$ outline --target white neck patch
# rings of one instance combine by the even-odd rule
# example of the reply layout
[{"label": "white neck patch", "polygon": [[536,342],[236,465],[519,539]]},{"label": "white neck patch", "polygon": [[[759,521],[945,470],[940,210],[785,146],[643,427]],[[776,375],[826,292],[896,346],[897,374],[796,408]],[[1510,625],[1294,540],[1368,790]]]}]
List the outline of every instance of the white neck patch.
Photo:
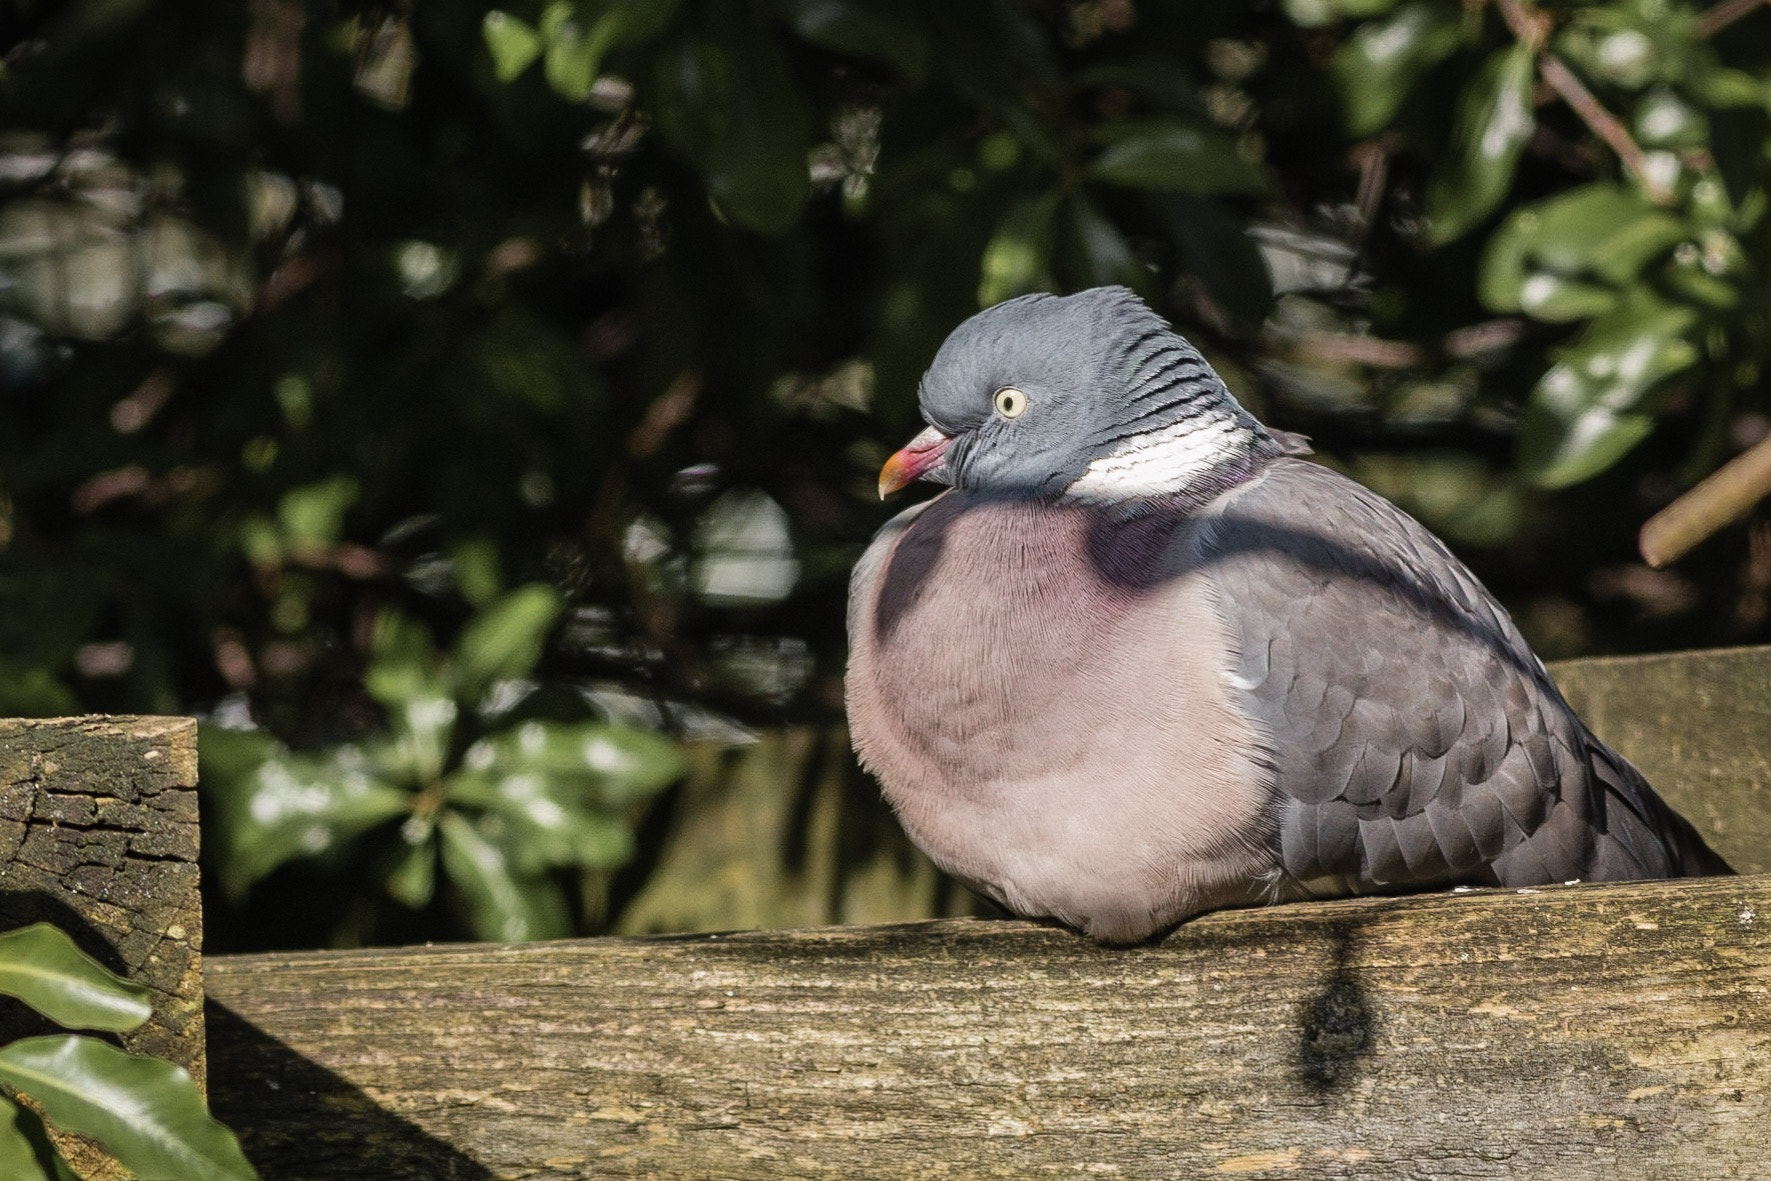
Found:
[{"label": "white neck patch", "polygon": [[1091,462],[1085,472],[1065,490],[1065,496],[1091,503],[1108,503],[1182,493],[1199,485],[1208,474],[1223,466],[1226,459],[1249,453],[1257,436],[1252,421],[1227,406],[1222,413],[1182,420],[1164,428],[1129,439],[1121,449]]}]

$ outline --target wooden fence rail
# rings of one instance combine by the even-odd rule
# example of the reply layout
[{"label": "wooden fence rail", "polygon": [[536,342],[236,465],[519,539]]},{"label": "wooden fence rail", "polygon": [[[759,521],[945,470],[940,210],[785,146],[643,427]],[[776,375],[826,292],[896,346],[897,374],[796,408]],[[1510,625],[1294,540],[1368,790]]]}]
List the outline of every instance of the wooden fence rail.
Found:
[{"label": "wooden fence rail", "polygon": [[242,1130],[269,1178],[421,1178],[1146,1177],[1654,1179],[1767,1176],[1771,1161],[1771,878],[1761,877],[1310,904],[1204,916],[1153,947],[1108,951],[1062,931],[1020,923],[959,920],[895,927],[224,958],[210,962],[211,1066],[218,1114]]},{"label": "wooden fence rail", "polygon": [[1142,1177],[1664,1179],[1771,1177],[1771,648],[1563,664],[1553,670],[1576,704],[1746,876],[1735,878],[1370,899],[1208,915],[1145,948],[1104,950],[1061,930],[1024,923],[963,921],[740,934],[197,958],[192,727],[169,719],[80,719],[0,725],[0,925],[51,912],[116,965],[159,982],[164,1012],[144,1035],[202,1074],[202,1028],[190,1020],[198,983],[206,986],[211,1101],[269,1180],[400,1178],[1079,1176]]}]

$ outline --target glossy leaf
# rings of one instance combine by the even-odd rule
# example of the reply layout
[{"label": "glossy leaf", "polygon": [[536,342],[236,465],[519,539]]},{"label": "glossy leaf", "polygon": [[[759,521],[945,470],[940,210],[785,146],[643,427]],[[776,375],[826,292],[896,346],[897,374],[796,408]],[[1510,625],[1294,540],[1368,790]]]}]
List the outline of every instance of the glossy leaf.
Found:
[{"label": "glossy leaf", "polygon": [[467,903],[470,922],[480,939],[504,942],[517,942],[562,937],[570,933],[570,921],[562,892],[552,879],[520,877],[507,854],[461,815],[450,810],[439,819],[442,859],[445,873]]},{"label": "glossy leaf", "polygon": [[1267,184],[1259,168],[1241,156],[1234,141],[1223,132],[1175,121],[1159,121],[1112,128],[1113,139],[1088,167],[1088,175],[1095,180],[1122,186],[1201,195],[1250,194],[1264,192]]},{"label": "glossy leaf", "polygon": [[256,1176],[233,1134],[211,1116],[195,1083],[181,1067],[157,1059],[131,1055],[92,1038],[75,1034],[21,1039],[0,1049],[0,1082],[31,1097],[58,1129],[92,1137],[143,1181],[245,1181]]},{"label": "glossy leaf", "polygon": [[477,700],[493,682],[528,675],[539,660],[547,633],[559,616],[564,604],[558,592],[545,584],[531,584],[509,592],[479,612],[463,631],[454,649],[454,665],[458,692],[468,701]]},{"label": "glossy leaf", "polygon": [[55,1150],[39,1117],[4,1094],[0,1092],[0,1177],[10,1181],[80,1181]]},{"label": "glossy leaf", "polygon": [[1643,268],[1690,234],[1684,222],[1629,189],[1606,182],[1587,185],[1525,208],[1512,215],[1490,239],[1482,264],[1479,290],[1484,303],[1492,310],[1505,312],[1523,310],[1537,318],[1551,321],[1580,319],[1606,310],[1617,302],[1616,287],[1634,280]]},{"label": "glossy leaf", "polygon": [[1564,351],[1533,390],[1519,438],[1519,462],[1526,476],[1541,487],[1562,487],[1583,481],[1605,469],[1652,432],[1654,421],[1647,399],[1660,383],[1696,363],[1698,352],[1685,335],[1696,322],[1696,312],[1688,307],[1668,304],[1645,292],[1636,291],[1614,310],[1595,320],[1576,343]]},{"label": "glossy leaf", "polygon": [[623,821],[588,809],[584,783],[538,772],[521,772],[495,776],[461,775],[450,783],[450,803],[485,808],[480,830],[504,850],[517,875],[534,876],[554,867],[614,868],[632,858],[632,835]]},{"label": "glossy leaf", "polygon": [[46,922],[0,934],[0,994],[17,998],[56,1023],[69,1028],[124,1032],[135,1028],[152,1016],[149,988],[116,975],[80,950],[67,934]]},{"label": "glossy leaf", "polygon": [[1341,95],[1349,131],[1355,136],[1369,136],[1387,125],[1396,115],[1417,83],[1433,66],[1456,50],[1462,36],[1463,19],[1458,5],[1447,0],[1415,0],[1400,7],[1386,19],[1362,23],[1336,51],[1332,67]]},{"label": "glossy leaf", "polygon": [[532,64],[542,51],[542,39],[537,30],[525,21],[500,10],[493,10],[485,16],[482,26],[483,38],[493,58],[496,77],[502,82],[511,82]]},{"label": "glossy leaf", "polygon": [[807,161],[810,125],[800,89],[770,30],[744,5],[718,0],[703,7],[703,22],[659,52],[653,69],[657,122],[668,144],[700,170],[714,205],[735,223],[765,233],[781,233],[796,222],[810,189]]},{"label": "glossy leaf", "polygon": [[1532,102],[1536,58],[1526,45],[1517,44],[1493,54],[1465,90],[1459,109],[1451,161],[1428,189],[1427,204],[1431,239],[1442,244],[1460,236],[1492,213],[1509,192],[1519,157],[1535,126]]},{"label": "glossy leaf", "polygon": [[219,831],[223,846],[220,880],[226,894],[240,899],[252,884],[291,858],[327,854],[351,837],[407,812],[410,795],[374,778],[367,758],[356,747],[341,747],[323,756],[297,756],[277,746],[266,760],[247,775],[217,791]]},{"label": "glossy leaf", "polygon": [[1053,287],[1050,270],[1054,226],[1059,197],[1055,191],[1018,201],[1005,214],[984,250],[977,299],[981,308],[1014,296]]},{"label": "glossy leaf", "polygon": [[614,806],[651,794],[679,778],[685,766],[680,750],[671,740],[659,734],[629,726],[594,723],[571,724],[529,721],[512,730],[478,740],[465,755],[466,768],[477,775],[536,774],[582,787],[595,787],[597,800]]}]

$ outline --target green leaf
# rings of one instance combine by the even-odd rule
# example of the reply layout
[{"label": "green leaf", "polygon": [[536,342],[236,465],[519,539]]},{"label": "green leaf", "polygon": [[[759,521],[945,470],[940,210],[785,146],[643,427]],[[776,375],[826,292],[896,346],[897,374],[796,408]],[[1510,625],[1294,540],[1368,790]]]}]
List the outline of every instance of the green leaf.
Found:
[{"label": "green leaf", "polygon": [[541,37],[535,28],[524,21],[500,10],[493,10],[485,16],[482,26],[482,34],[494,60],[495,72],[500,82],[508,83],[521,74],[540,55],[542,47]]},{"label": "green leaf", "polygon": [[1491,236],[1483,260],[1478,289],[1483,301],[1492,311],[1509,312],[1522,310],[1541,320],[1562,321],[1584,318],[1607,310],[1617,302],[1616,286],[1635,280],[1644,267],[1691,233],[1682,220],[1657,207],[1632,190],[1607,182],[1587,185],[1517,211]]},{"label": "green leaf", "polygon": [[1060,196],[1055,190],[1036,197],[1023,198],[1009,208],[986,246],[981,259],[981,274],[977,299],[982,308],[1018,295],[1054,287],[1050,272],[1053,231]]},{"label": "green leaf", "polygon": [[117,976],[80,950],[68,935],[46,922],[0,934],[0,993],[14,997],[64,1027],[122,1032],[136,1028],[152,1015],[149,988]]},{"label": "green leaf", "polygon": [[1519,436],[1519,464],[1532,483],[1549,488],[1570,486],[1603,471],[1650,433],[1655,423],[1648,402],[1660,383],[1695,364],[1699,351],[1685,336],[1696,323],[1697,313],[1689,307],[1664,303],[1649,292],[1633,290],[1617,308],[1593,321],[1577,342],[1565,350],[1533,390]]},{"label": "green leaf", "polygon": [[1636,106],[1633,129],[1637,142],[1643,146],[1674,149],[1706,146],[1710,136],[1709,124],[1705,115],[1668,87],[1656,87],[1643,94]]},{"label": "green leaf", "polygon": [[458,543],[451,552],[456,586],[463,597],[476,608],[483,608],[497,596],[503,587],[497,546],[489,539],[477,538]]},{"label": "green leaf", "polygon": [[212,782],[206,772],[202,781],[217,805],[216,829],[221,845],[221,885],[230,898],[241,899],[252,884],[288,860],[332,852],[345,840],[408,811],[411,795],[373,778],[368,758],[357,747],[343,746],[321,756],[296,756],[276,745],[268,758],[247,774],[227,782]]},{"label": "green leaf", "polygon": [[1123,186],[1204,195],[1264,193],[1267,184],[1259,168],[1239,155],[1234,140],[1219,131],[1170,120],[1112,126],[1113,140],[1088,167],[1088,175],[1095,180]]},{"label": "green leaf", "polygon": [[552,780],[563,780],[579,790],[595,789],[595,800],[614,807],[654,793],[679,778],[685,767],[678,745],[662,735],[633,727],[600,723],[571,724],[531,721],[476,742],[463,758],[467,769],[477,775],[491,777],[513,774],[537,774]]},{"label": "green leaf", "polygon": [[371,640],[371,664],[365,675],[365,689],[378,703],[391,711],[413,700],[448,695],[448,685],[442,673],[441,661],[428,630],[424,625],[397,611],[387,609],[376,618]]},{"label": "green leaf", "polygon": [[494,682],[525,676],[533,670],[542,653],[545,638],[564,606],[558,591],[546,584],[531,584],[509,592],[478,613],[461,634],[454,649],[454,665],[458,690],[465,700],[476,701]]},{"label": "green leaf", "polygon": [[666,143],[700,170],[716,208],[735,223],[760,232],[779,235],[795,224],[811,188],[807,163],[810,124],[805,99],[772,33],[749,8],[729,2],[702,5],[702,27],[663,46],[654,64],[654,110]]},{"label": "green leaf", "polygon": [[562,892],[552,879],[521,877],[514,869],[506,853],[457,812],[447,811],[439,819],[443,868],[467,903],[471,924],[481,940],[515,942],[562,937],[570,932],[570,921]]},{"label": "green leaf", "polygon": [[889,62],[912,84],[920,82],[926,73],[929,47],[921,27],[896,4],[871,4],[856,0],[790,0],[790,19],[797,34],[809,41],[850,55]]},{"label": "green leaf", "polygon": [[0,1177],[12,1181],[81,1181],[54,1149],[39,1116],[0,1092]]},{"label": "green leaf", "polygon": [[1460,103],[1451,161],[1429,185],[1426,204],[1432,241],[1443,244],[1462,235],[1497,209],[1511,187],[1518,159],[1535,126],[1532,99],[1536,60],[1530,48],[1521,43],[1494,53],[1466,89]]},{"label": "green leaf", "polygon": [[425,831],[417,843],[405,844],[396,862],[383,881],[390,896],[407,907],[420,910],[429,903],[434,894],[438,853],[437,844],[429,831]]},{"label": "green leaf", "polygon": [[410,697],[388,712],[392,731],[386,741],[374,746],[372,762],[376,770],[390,779],[413,785],[430,784],[443,772],[460,707],[452,696],[436,693]]},{"label": "green leaf", "polygon": [[295,549],[318,549],[336,542],[342,534],[342,516],[356,501],[359,491],[358,483],[352,476],[341,475],[294,489],[283,496],[279,507],[279,523],[283,535]]},{"label": "green leaf", "polygon": [[21,1039],[0,1049],[0,1083],[31,1096],[58,1129],[92,1137],[143,1181],[244,1181],[258,1176],[244,1156],[233,1133],[210,1116],[199,1089],[183,1068],[157,1059],[130,1055],[87,1036],[62,1035]]},{"label": "green leaf", "polygon": [[558,0],[544,11],[539,34],[545,43],[544,73],[551,88],[567,101],[580,102],[588,96],[597,78],[603,57],[619,38],[624,26],[625,11],[618,6],[602,12],[585,28],[581,23],[577,7],[566,0]]},{"label": "green leaf", "polygon": [[449,788],[450,803],[462,803],[488,810],[480,822],[483,833],[501,847],[518,875],[532,877],[554,867],[615,868],[632,857],[632,835],[623,821],[587,810],[583,784],[533,771],[492,777],[465,775],[454,777]]},{"label": "green leaf", "polygon": [[1370,136],[1394,118],[1417,83],[1433,66],[1453,52],[1461,41],[1463,23],[1459,5],[1441,0],[1417,0],[1398,9],[1387,19],[1361,24],[1337,51],[1331,67],[1341,94],[1349,132],[1356,137]]}]

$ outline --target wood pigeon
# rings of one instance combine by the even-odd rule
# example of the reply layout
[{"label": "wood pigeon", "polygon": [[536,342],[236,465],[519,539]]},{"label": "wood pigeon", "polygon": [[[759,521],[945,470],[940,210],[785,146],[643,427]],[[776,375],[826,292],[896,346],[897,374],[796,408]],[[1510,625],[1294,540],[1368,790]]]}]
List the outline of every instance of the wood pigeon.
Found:
[{"label": "wood pigeon", "polygon": [[1303,440],[1266,428],[1242,408],[1198,351],[1127,289],[1106,286],[1065,297],[1030,295],[987,308],[959,326],[940,348],[918,391],[928,428],[890,458],[879,477],[882,497],[920,477],[952,488],[887,522],[853,570],[849,606],[848,711],[854,745],[914,840],[946,871],[1018,915],[1055,918],[1104,942],[1137,942],[1209,908],[1469,884],[1516,886],[1731,872],[1628,762],[1601,743],[1573,713],[1508,616],[1470,571],[1421,525],[1379,495],[1301,455]]}]

